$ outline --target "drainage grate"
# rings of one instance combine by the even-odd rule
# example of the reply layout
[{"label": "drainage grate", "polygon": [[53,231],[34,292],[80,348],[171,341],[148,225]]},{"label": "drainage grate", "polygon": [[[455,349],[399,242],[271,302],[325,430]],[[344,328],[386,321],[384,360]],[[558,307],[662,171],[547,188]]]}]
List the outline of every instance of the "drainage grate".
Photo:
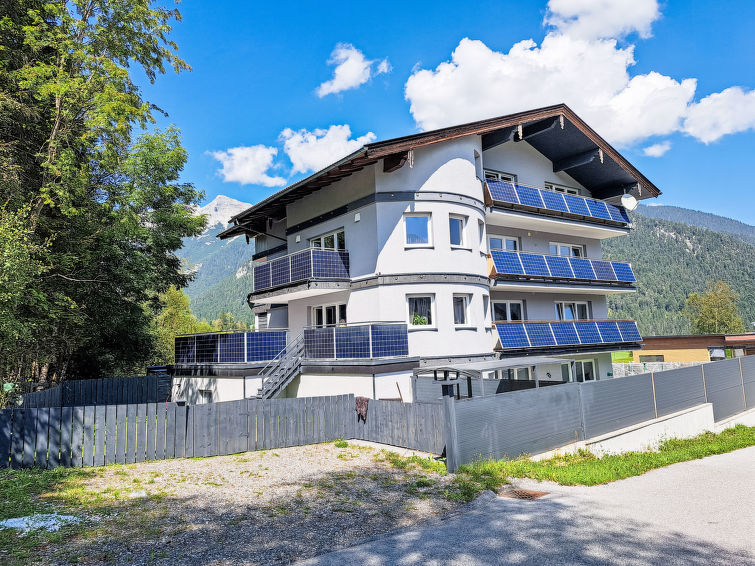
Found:
[{"label": "drainage grate", "polygon": [[509,498],[524,500],[534,500],[542,497],[549,494],[546,492],[529,490],[521,489],[515,489],[511,490],[507,490],[500,493],[499,496]]}]

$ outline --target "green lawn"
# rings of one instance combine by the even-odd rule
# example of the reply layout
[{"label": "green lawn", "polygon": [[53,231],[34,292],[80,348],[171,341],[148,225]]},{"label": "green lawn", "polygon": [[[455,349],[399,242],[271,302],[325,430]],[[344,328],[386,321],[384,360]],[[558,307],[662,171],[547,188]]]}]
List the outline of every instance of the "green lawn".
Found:
[{"label": "green lawn", "polygon": [[575,454],[566,455],[540,461],[533,461],[527,458],[497,461],[485,460],[462,466],[457,471],[455,484],[458,490],[455,496],[470,501],[485,489],[496,490],[508,482],[511,477],[553,481],[563,485],[593,485],[602,484],[633,476],[640,475],[650,470],[676,463],[728,452],[755,445],[755,427],[738,426],[718,434],[706,433],[694,438],[681,440],[673,439],[664,442],[657,451],[635,452],[598,457],[585,450]]}]

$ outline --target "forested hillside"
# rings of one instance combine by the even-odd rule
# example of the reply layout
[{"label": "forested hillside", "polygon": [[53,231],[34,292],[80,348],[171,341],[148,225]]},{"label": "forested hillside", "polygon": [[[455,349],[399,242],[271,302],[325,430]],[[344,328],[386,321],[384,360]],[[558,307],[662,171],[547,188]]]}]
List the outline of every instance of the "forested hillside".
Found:
[{"label": "forested hillside", "polygon": [[678,222],[732,235],[749,243],[755,245],[755,227],[735,220],[704,212],[673,206],[662,205],[658,206],[652,206],[640,205],[636,211],[643,216]]},{"label": "forested hillside", "polygon": [[739,294],[738,307],[747,327],[755,320],[755,247],[733,236],[677,222],[643,216],[647,210],[657,207],[644,207],[632,216],[635,227],[629,236],[609,239],[603,243],[603,254],[611,259],[631,262],[638,280],[636,294],[609,296],[610,317],[636,319],[643,335],[662,335],[688,333],[691,325],[681,312],[688,294],[703,291],[707,281],[724,280]]}]

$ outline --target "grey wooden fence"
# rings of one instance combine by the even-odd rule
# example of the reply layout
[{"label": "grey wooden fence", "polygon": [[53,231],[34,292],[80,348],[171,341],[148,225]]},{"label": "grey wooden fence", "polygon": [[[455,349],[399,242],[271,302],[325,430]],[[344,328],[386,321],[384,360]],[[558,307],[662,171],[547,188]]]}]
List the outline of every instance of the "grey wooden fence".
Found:
[{"label": "grey wooden fence", "polygon": [[170,401],[172,378],[166,374],[153,374],[145,376],[64,381],[61,385],[44,390],[22,395],[22,408],[66,407],[92,405],[151,403]]},{"label": "grey wooden fence", "polygon": [[0,467],[21,467],[96,466],[186,457],[204,457],[354,438],[358,438],[440,453],[442,449],[442,405],[415,405],[371,400],[366,423],[358,423],[353,394],[327,397],[264,400],[250,399],[209,404],[184,406],[173,403],[153,403],[12,409],[0,411]]},{"label": "grey wooden fence", "polygon": [[705,403],[711,403],[715,422],[755,407],[755,356],[728,360],[690,367],[584,383],[572,383],[555,386],[459,400],[445,399],[443,422],[446,429],[448,471],[454,471],[460,465],[481,458],[498,459],[548,451],[577,441],[591,438]]}]

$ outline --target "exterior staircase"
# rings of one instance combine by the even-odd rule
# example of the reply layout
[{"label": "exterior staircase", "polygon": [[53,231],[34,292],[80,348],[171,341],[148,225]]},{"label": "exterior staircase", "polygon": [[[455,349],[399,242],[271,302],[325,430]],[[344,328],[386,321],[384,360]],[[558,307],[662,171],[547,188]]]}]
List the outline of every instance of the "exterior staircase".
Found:
[{"label": "exterior staircase", "polygon": [[262,385],[257,394],[257,398],[264,399],[270,399],[276,396],[296,377],[301,373],[302,362],[304,351],[304,340],[303,333],[300,333],[294,340],[290,341],[282,351],[262,369],[259,375],[262,377]]}]

